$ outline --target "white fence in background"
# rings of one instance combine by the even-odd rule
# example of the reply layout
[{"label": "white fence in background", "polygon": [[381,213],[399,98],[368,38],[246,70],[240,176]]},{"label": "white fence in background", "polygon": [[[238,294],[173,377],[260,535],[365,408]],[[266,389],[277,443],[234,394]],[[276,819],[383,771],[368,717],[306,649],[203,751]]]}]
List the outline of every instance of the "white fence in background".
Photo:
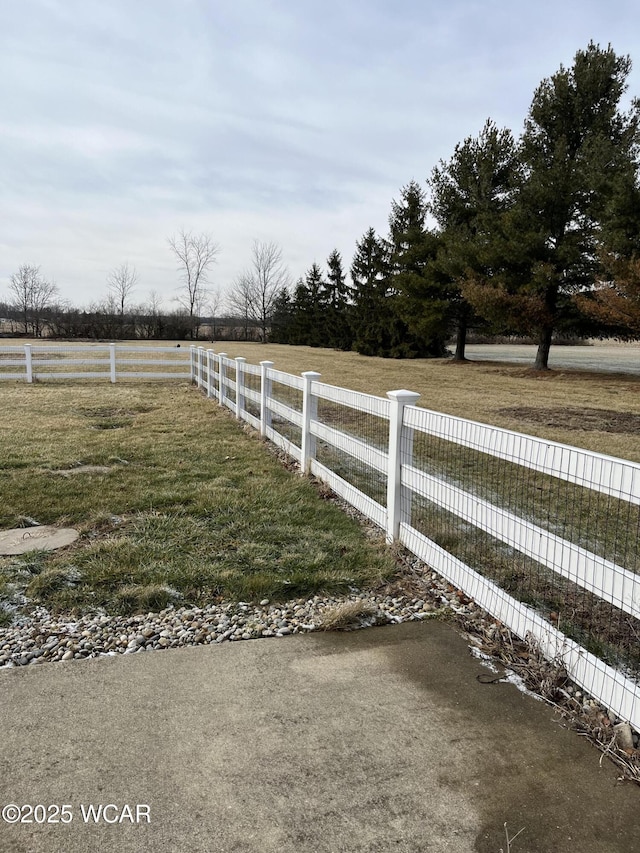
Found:
[{"label": "white fence in background", "polygon": [[[640,575],[558,535],[416,466],[412,447],[420,435],[448,442],[455,448],[466,448],[636,506],[640,504],[640,465],[607,456],[416,407],[417,394],[404,390],[389,392],[386,399],[323,384],[318,373],[307,372],[298,377],[274,369],[270,360],[256,365],[201,347],[191,347],[190,377],[195,384],[297,460],[303,473],[312,473],[386,532],[387,541],[398,541],[522,639],[533,638],[548,659],[561,662],[572,679],[617,716],[640,730],[640,687],[635,681],[562,633],[554,624],[412,526],[411,497],[416,497],[463,520],[465,524],[494,538],[617,608],[633,620],[640,618]],[[367,467],[383,484],[384,500],[377,501],[316,458],[316,446],[332,447]],[[386,440],[372,443],[318,417],[319,405],[327,405],[364,415],[385,426]]]},{"label": "white fence in background", "polygon": [[125,343],[93,344],[65,344],[48,343],[0,346],[0,380],[21,380],[30,383],[55,379],[108,379],[113,384],[120,379],[190,379],[188,347],[144,346]]}]

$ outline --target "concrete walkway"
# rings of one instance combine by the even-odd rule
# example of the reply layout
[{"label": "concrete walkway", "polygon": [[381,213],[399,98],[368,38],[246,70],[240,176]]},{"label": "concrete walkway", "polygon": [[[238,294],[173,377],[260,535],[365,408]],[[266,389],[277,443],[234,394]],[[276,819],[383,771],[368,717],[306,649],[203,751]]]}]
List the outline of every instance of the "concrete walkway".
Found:
[{"label": "concrete walkway", "polygon": [[[465,642],[450,625],[435,621],[355,632],[251,641],[0,671],[0,803],[69,805],[61,815],[69,824],[0,824],[0,850],[4,853],[174,853],[360,853],[396,851],[505,851],[504,822],[512,835],[525,828],[511,846],[512,853],[630,853],[640,848],[640,788],[618,782],[615,768],[580,736],[563,728],[551,709],[507,684],[480,684],[475,676],[488,671],[470,655]],[[84,820],[81,807],[111,805],[97,822]]]}]

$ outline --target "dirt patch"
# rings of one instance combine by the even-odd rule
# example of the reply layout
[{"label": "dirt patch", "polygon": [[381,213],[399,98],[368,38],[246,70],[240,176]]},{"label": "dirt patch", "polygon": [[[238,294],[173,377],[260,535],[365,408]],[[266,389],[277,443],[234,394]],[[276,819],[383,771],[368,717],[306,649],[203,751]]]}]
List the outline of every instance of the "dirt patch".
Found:
[{"label": "dirt patch", "polygon": [[79,410],[80,414],[89,418],[99,418],[108,419],[128,417],[133,417],[139,414],[147,413],[152,411],[152,407],[140,405],[126,408],[118,407],[103,407],[83,408]]},{"label": "dirt patch", "polygon": [[592,408],[564,408],[509,407],[496,410],[499,414],[504,415],[528,422],[558,428],[582,431],[600,431],[612,433],[640,433],[640,415],[634,413]]},{"label": "dirt patch", "polygon": [[90,465],[80,465],[75,467],[66,469],[60,469],[50,470],[49,473],[66,477],[73,476],[79,474],[87,474],[91,475],[98,474],[109,474],[113,468],[110,466]]}]

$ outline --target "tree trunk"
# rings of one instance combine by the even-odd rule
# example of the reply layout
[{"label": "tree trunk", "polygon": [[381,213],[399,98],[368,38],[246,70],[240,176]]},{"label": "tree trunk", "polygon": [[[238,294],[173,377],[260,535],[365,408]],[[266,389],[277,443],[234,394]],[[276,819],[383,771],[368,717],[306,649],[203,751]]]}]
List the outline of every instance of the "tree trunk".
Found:
[{"label": "tree trunk", "polygon": [[553,329],[552,327],[544,327],[539,333],[538,348],[534,366],[534,370],[548,370],[548,360],[552,337]]},{"label": "tree trunk", "polygon": [[460,318],[458,324],[456,340],[456,347],[453,359],[454,362],[461,362],[466,361],[465,354],[467,331],[467,317],[463,314]]}]

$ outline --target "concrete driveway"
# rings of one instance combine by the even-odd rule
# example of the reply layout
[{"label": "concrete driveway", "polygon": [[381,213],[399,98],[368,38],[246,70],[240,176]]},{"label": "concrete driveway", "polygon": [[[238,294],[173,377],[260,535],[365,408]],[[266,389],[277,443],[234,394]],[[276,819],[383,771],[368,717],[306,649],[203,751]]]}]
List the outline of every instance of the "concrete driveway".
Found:
[{"label": "concrete driveway", "polygon": [[[638,850],[640,835],[640,787],[618,782],[615,768],[581,737],[565,729],[549,707],[505,683],[481,684],[476,675],[486,672],[452,626],[432,621],[356,632],[240,642],[0,671],[0,805],[17,804],[4,817],[32,818],[32,823],[0,821],[0,850],[4,853],[143,853],[352,853],[368,851],[505,851],[504,822],[511,836],[525,828],[511,846],[512,853],[628,853]],[[25,804],[68,808],[26,810]]]}]

